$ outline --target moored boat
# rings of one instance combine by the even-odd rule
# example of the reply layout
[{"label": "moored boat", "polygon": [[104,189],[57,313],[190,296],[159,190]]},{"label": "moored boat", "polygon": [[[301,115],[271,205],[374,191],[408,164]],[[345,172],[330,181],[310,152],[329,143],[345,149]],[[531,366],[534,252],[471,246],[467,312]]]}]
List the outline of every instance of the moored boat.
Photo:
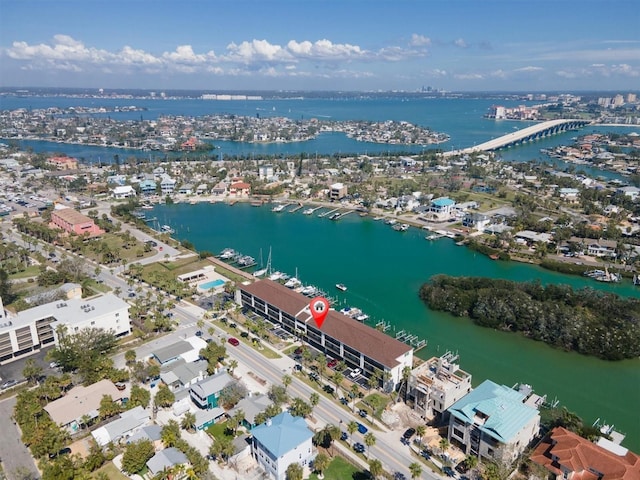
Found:
[{"label": "moored boat", "polygon": [[335,285],[337,289],[343,291],[343,292],[347,290],[347,288],[344,284],[340,283],[339,283]]}]

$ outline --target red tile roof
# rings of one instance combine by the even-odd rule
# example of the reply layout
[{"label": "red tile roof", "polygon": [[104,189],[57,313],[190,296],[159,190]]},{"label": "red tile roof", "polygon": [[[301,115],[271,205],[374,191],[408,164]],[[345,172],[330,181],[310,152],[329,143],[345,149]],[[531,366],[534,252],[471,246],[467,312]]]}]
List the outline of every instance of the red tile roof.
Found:
[{"label": "red tile roof", "polygon": [[556,427],[538,446],[530,457],[532,461],[546,468],[557,475],[562,472],[561,467],[570,472],[575,472],[571,480],[596,480],[600,477],[592,471],[594,470],[602,474],[601,480],[640,480],[640,456],[629,451],[623,456],[617,455],[561,427]]},{"label": "red tile roof", "polygon": [[[335,339],[390,368],[396,367],[399,363],[397,359],[413,348],[375,329],[348,317],[334,310],[330,310],[322,326],[321,330],[327,335]],[[266,279],[247,285],[242,285],[240,288],[291,315],[295,315],[309,305],[310,300],[304,296],[276,282]],[[295,317],[303,321],[311,317],[308,311]]]}]

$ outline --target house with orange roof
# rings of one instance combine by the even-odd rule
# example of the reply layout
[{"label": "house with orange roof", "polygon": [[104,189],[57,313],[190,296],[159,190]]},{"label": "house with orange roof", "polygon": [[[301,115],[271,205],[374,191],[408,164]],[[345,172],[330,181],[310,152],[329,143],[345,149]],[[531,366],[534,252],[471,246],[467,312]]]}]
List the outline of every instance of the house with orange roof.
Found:
[{"label": "house with orange roof", "polygon": [[241,197],[248,197],[250,194],[251,185],[245,182],[236,182],[231,184],[229,188],[229,192],[230,196]]},{"label": "house with orange roof", "polygon": [[106,233],[96,225],[93,219],[72,208],[60,208],[53,211],[51,215],[51,222],[52,226],[63,230],[68,233],[74,233],[78,235],[88,234],[90,238]]},{"label": "house with orange roof", "polygon": [[531,461],[545,468],[554,475],[557,480],[636,480],[640,478],[640,456],[618,445],[613,449],[604,448],[562,427],[555,427],[538,446],[530,457]]},{"label": "house with orange roof", "polygon": [[78,167],[78,160],[72,157],[68,157],[64,156],[65,157],[54,157],[47,159],[46,164],[54,166],[58,170],[76,170]]}]

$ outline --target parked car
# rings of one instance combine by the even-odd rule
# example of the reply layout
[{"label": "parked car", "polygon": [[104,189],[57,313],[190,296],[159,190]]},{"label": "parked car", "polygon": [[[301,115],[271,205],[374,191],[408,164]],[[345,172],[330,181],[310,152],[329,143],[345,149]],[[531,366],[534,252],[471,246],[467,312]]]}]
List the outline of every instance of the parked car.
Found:
[{"label": "parked car", "polygon": [[228,343],[234,346],[238,346],[240,342],[239,341],[239,340],[233,337],[231,337],[228,339]]},{"label": "parked car", "polygon": [[348,405],[348,401],[345,397],[341,397],[340,399],[340,403],[344,405]]},{"label": "parked car", "polygon": [[0,389],[7,389],[12,387],[18,384],[18,381],[13,379],[12,379],[4,382],[0,387]]},{"label": "parked car", "polygon": [[115,385],[118,390],[121,391],[126,389],[126,384],[122,382],[116,382]]},{"label": "parked car", "polygon": [[365,446],[361,443],[358,442],[353,445],[353,449],[358,453],[364,453],[365,451]]},{"label": "parked car", "polygon": [[201,330],[199,330],[195,332],[195,336],[200,337],[204,334],[203,333]]},{"label": "parked car", "polygon": [[364,433],[365,435],[368,431],[367,427],[360,423],[357,423],[358,427],[358,432],[364,435]]},{"label": "parked car", "polygon": [[408,440],[416,433],[416,429],[414,428],[409,428],[404,432],[403,437]]},{"label": "parked car", "polygon": [[450,467],[449,466],[445,466],[443,469],[443,472],[448,476],[454,478],[456,477],[456,474],[454,470]]},{"label": "parked car", "polygon": [[350,374],[350,377],[355,378],[359,376],[362,372],[363,371],[359,368],[355,368],[357,369],[353,369]]},{"label": "parked car", "polygon": [[358,413],[362,418],[366,418],[368,414],[366,410],[362,409],[360,409]]},{"label": "parked car", "polygon": [[332,359],[328,361],[327,366],[328,368],[332,369],[336,367],[338,362],[336,359]]},{"label": "parked car", "polygon": [[325,385],[323,388],[324,392],[329,393],[327,394],[333,395],[335,391],[335,389],[329,385]]},{"label": "parked car", "polygon": [[348,435],[347,432],[342,431],[341,433],[340,440],[345,441],[348,439]]}]

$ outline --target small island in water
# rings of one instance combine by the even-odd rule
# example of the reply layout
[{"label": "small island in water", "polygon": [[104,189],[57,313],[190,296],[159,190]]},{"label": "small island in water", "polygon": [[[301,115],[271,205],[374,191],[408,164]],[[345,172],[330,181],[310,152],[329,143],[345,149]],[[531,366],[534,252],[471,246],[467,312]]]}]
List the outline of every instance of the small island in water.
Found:
[{"label": "small island in water", "polygon": [[640,354],[640,300],[620,297],[614,294],[601,292],[586,288],[577,290],[565,285],[542,285],[538,282],[517,282],[479,277],[455,277],[437,274],[420,288],[419,296],[431,309],[448,312],[454,315],[470,317],[476,324],[506,331],[520,332],[527,337],[567,350],[608,360],[621,360],[627,358],[637,358]]}]

